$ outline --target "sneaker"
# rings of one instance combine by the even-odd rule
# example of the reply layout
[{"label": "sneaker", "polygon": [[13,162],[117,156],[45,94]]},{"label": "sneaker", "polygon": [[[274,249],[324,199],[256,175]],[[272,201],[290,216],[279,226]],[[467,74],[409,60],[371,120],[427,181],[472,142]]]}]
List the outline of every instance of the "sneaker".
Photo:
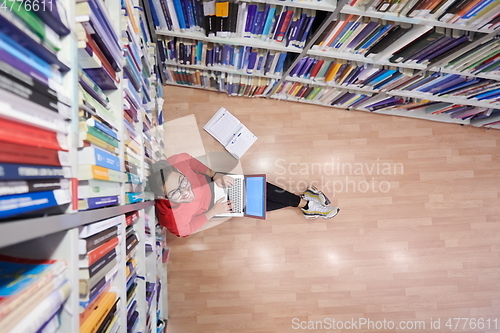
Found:
[{"label": "sneaker", "polygon": [[325,206],[329,205],[331,202],[322,191],[320,191],[315,187],[316,186],[310,185],[306,191],[302,193],[301,197],[305,200],[310,201],[315,201]]},{"label": "sneaker", "polygon": [[325,219],[329,219],[332,218],[338,214],[340,210],[338,207],[332,206],[325,206],[315,201],[309,201],[308,204],[308,209],[301,208],[306,219],[315,219],[319,217],[321,217]]}]

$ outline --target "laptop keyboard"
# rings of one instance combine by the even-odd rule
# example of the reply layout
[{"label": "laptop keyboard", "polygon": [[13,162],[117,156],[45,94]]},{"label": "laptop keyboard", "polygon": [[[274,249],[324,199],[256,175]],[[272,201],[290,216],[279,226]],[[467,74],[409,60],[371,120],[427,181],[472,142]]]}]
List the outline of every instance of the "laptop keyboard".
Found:
[{"label": "laptop keyboard", "polygon": [[243,211],[242,198],[242,193],[243,179],[241,178],[232,178],[234,179],[234,183],[232,187],[228,188],[228,196],[232,203],[232,212],[235,213],[240,213]]}]

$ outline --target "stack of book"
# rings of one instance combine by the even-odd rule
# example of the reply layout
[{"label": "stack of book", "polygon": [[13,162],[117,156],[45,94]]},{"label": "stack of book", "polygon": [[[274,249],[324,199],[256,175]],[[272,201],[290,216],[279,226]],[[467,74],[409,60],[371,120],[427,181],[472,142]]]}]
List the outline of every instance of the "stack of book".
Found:
[{"label": "stack of book", "polygon": [[64,90],[63,85],[68,79],[68,66],[60,51],[67,47],[69,31],[64,9],[58,1],[53,1],[49,4],[44,2],[35,9],[13,0],[1,0],[2,8],[0,12],[0,182],[0,219],[7,219],[63,213],[68,209],[71,201],[70,187],[67,178],[71,178],[68,140],[69,126],[68,120],[71,116],[71,100]]},{"label": "stack of book", "polygon": [[316,41],[311,50],[331,53],[359,55],[359,61],[369,57],[381,62],[403,63],[416,68],[429,66],[442,60],[483,36],[484,34],[440,27],[435,27],[420,25],[413,25],[406,23],[400,23],[355,15],[342,14],[338,20],[332,22]]},{"label": "stack of book", "polygon": [[165,37],[165,39],[159,43],[162,56],[162,60],[170,64],[181,65],[194,65],[212,67],[215,71],[217,69],[226,71],[230,69],[249,74],[262,75],[281,75],[285,69],[285,66],[288,53],[247,46],[242,46],[198,41],[179,38],[173,38]]},{"label": "stack of book", "polygon": [[117,85],[120,81],[118,73],[122,70],[122,51],[120,47],[120,42],[117,33],[111,23],[110,16],[104,4],[99,0],[90,0],[87,2],[78,2],[75,9],[76,13],[76,31],[78,36],[79,58],[79,64],[91,79],[96,83],[104,90],[112,90],[117,89]]},{"label": "stack of book", "polygon": [[122,215],[84,226],[79,228],[79,284],[80,318],[80,332],[119,332],[119,315],[118,306],[120,299],[117,295],[119,290],[113,286],[113,282],[118,273],[119,265],[124,261],[120,248],[123,237],[123,231],[124,216]]},{"label": "stack of book", "polygon": [[472,104],[479,102],[489,106],[496,107],[500,106],[500,82],[487,79],[475,78],[454,74],[444,74],[439,72],[423,76],[417,76],[411,77],[407,76],[395,81],[392,85],[387,87],[393,94],[398,94],[398,91],[410,91],[422,93],[428,96],[441,96],[450,98],[461,98]]},{"label": "stack of book", "polygon": [[283,99],[298,101],[306,101],[316,104],[343,107],[355,107],[359,104],[371,98],[372,94],[366,94],[351,92],[341,89],[316,86],[298,82],[284,81],[280,85],[276,85],[271,92],[271,97],[278,99]]},{"label": "stack of book", "polygon": [[367,88],[364,90],[377,90],[382,89],[404,75],[405,69],[400,69],[396,67],[367,64],[359,64],[353,61],[349,61],[341,59],[330,59],[318,57],[310,57],[306,56],[299,60],[289,73],[289,79],[294,78],[313,81],[319,83],[323,83],[327,85],[339,85],[350,87]]},{"label": "stack of book", "polygon": [[250,38],[281,43],[298,48],[303,48],[309,36],[313,31],[315,19],[317,14],[315,10],[298,8],[271,4],[225,1],[227,2],[212,1],[202,2],[198,0],[149,0],[154,24],[158,29],[178,32],[191,31],[203,31],[209,37],[233,37]]},{"label": "stack of book", "polygon": [[500,73],[500,39],[492,39],[454,58],[444,65],[444,69],[474,74],[475,75],[482,74],[496,75],[498,80]]},{"label": "stack of book", "polygon": [[221,92],[225,92],[232,96],[261,97],[265,96],[270,88],[280,80],[261,77],[232,74],[223,72],[207,70],[198,70],[181,67],[167,66],[165,73],[169,83],[192,86]]},{"label": "stack of book", "polygon": [[137,222],[140,216],[138,211],[127,213],[126,218],[126,284],[127,306],[126,305],[127,313],[127,332],[133,332],[139,320],[138,301],[138,283],[136,282],[137,274],[137,252],[139,240],[136,232]]},{"label": "stack of book", "polygon": [[[78,189],[78,206],[79,210],[84,210],[98,208],[120,204],[121,184],[123,180],[123,174],[121,170],[118,146],[119,142],[116,130],[103,120],[96,115],[83,110],[80,111],[80,142],[78,154],[78,178],[79,182]],[[106,144],[101,142],[105,140]]]},{"label": "stack of book", "polygon": [[86,2],[81,2],[76,4],[76,30],[78,38],[79,92],[80,121],[79,128],[80,132],[78,158],[78,210],[85,210],[98,208],[120,204],[121,186],[124,177],[122,171],[119,146],[118,126],[116,108],[108,96],[110,92],[117,89],[120,79],[119,73],[122,69],[122,65],[120,45],[115,31],[110,22],[109,14],[100,0],[93,0]]},{"label": "stack of book", "polygon": [[431,66],[437,62],[442,60],[450,55],[455,53],[484,35],[467,31],[455,30],[437,27],[405,45],[400,49],[393,53],[389,60],[392,63],[420,64]]},{"label": "stack of book", "polygon": [[[140,159],[142,143],[141,131],[139,121],[139,114],[143,114],[142,104],[138,104],[138,101],[134,98],[139,97],[133,95],[136,91],[132,92],[134,88],[131,85],[124,90],[124,118],[123,118],[125,130],[124,141],[125,139],[125,157],[124,162],[126,178],[125,189],[126,196],[125,199],[125,203],[132,203],[142,201],[141,192],[142,181],[140,176],[141,170],[141,163]],[[125,80],[126,84],[131,81]]]},{"label": "stack of book", "polygon": [[26,332],[58,332],[60,324],[59,315],[66,300],[70,295],[71,287],[66,274],[67,262],[56,260],[37,260],[0,255],[0,264],[2,268],[0,272],[0,326],[3,332],[9,333]]},{"label": "stack of book", "polygon": [[366,10],[370,10],[418,19],[428,19],[451,24],[464,25],[475,27],[479,29],[496,29],[500,24],[500,4],[492,0],[488,1],[472,0],[435,0],[431,1],[423,0],[405,0],[401,1],[383,0],[374,1],[364,0],[349,0],[348,5],[355,7],[366,7]]}]

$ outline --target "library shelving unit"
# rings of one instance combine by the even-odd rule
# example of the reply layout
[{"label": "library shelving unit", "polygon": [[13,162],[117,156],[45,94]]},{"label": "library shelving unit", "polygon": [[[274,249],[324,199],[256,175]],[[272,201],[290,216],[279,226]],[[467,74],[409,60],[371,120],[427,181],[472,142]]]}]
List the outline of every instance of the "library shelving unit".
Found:
[{"label": "library shelving unit", "polygon": [[[232,96],[262,97],[341,108],[475,126],[500,129],[500,94],[497,88],[500,83],[499,3],[462,0],[434,1],[413,0],[395,1],[368,0],[312,1],[281,1],[273,0],[228,2],[229,16],[220,2],[203,2],[203,7],[195,1],[189,1],[192,6],[182,7],[177,0],[149,0],[152,23],[155,27],[158,38],[159,57],[163,64],[163,83],[225,92]],[[302,15],[311,14],[316,17],[301,45],[294,42],[297,32],[304,24]],[[272,72],[277,61],[272,57],[275,52],[287,52],[280,71]],[[430,85],[439,82],[443,85],[458,79],[455,90],[441,91]],[[278,42],[276,30],[287,25],[284,40]],[[394,54],[399,55],[414,45],[414,51],[406,53],[402,60],[394,59]],[[363,76],[370,71],[380,70],[378,77]],[[257,60],[247,56],[247,50],[255,51]],[[443,43],[429,47],[439,37]],[[490,87],[490,91],[480,90],[487,82]],[[331,71],[335,64],[344,65],[339,69]],[[402,80],[419,77],[415,82]],[[469,83],[460,89],[460,82]],[[266,30],[268,18],[271,29]],[[385,40],[393,33],[394,39]],[[256,7],[250,11],[250,4]]]},{"label": "library shelving unit", "polygon": [[[64,176],[71,184],[64,193],[68,194],[68,207],[63,214],[20,219],[15,216],[0,221],[0,254],[19,258],[62,261],[66,262],[65,277],[71,288],[68,296],[61,299],[62,307],[57,312],[37,307],[22,314],[22,318],[10,323],[15,333],[18,327],[29,327],[24,332],[36,332],[49,321],[46,331],[70,333],[96,331],[98,327],[87,330],[82,329],[82,314],[85,310],[82,299],[82,268],[89,267],[81,263],[86,260],[91,251],[81,247],[89,242],[83,234],[96,235],[99,224],[101,233],[113,227],[117,242],[110,251],[102,243],[96,248],[108,251],[99,255],[103,258],[113,251],[113,275],[105,275],[106,286],[96,292],[87,304],[98,307],[106,290],[115,292],[119,300],[114,308],[98,321],[102,326],[102,332],[158,332],[158,328],[164,331],[168,317],[166,257],[168,253],[165,230],[157,224],[152,193],[148,192],[145,180],[149,174],[151,164],[165,157],[163,153],[162,107],[163,103],[162,85],[157,75],[157,53],[155,40],[148,29],[144,4],[138,0],[111,1],[93,0],[82,2],[67,0],[52,0],[45,3],[57,5],[59,14],[65,12],[65,24],[70,33],[60,37],[60,49],[48,66],[61,72],[61,82],[50,82],[51,88],[57,92],[57,99],[68,106],[55,112],[42,107],[34,107],[6,90],[5,86],[0,87],[0,118],[55,132],[67,145],[69,159]],[[119,187],[118,200],[102,207],[82,207],[79,192],[80,165],[92,162],[82,160],[80,153],[82,146],[98,149],[94,142],[85,146],[82,136],[82,123],[89,117],[108,126],[117,143],[114,156],[118,161],[117,172],[119,179],[113,182]],[[110,36],[93,36],[90,29],[97,26],[101,29],[112,29],[116,37],[117,65],[122,69],[116,71],[115,89],[100,88],[98,81],[92,94],[82,88],[82,68],[86,68],[81,56],[88,46],[89,40],[106,39]],[[22,47],[34,47],[43,43],[18,16],[17,12],[1,7],[0,12],[0,25],[13,24],[11,30],[1,27],[0,32],[13,31]],[[96,44],[106,58],[110,58],[103,48],[109,47],[110,41]],[[0,317],[0,331],[4,332],[4,321],[8,316],[3,311]],[[132,124],[126,122],[127,115],[133,107],[135,114]],[[107,100],[106,107],[97,104],[94,95]],[[33,292],[40,304],[46,299]],[[103,59],[94,54],[94,61],[99,64]],[[94,175],[93,179],[106,182],[107,178],[100,178]],[[0,271],[5,263],[0,260]],[[135,313],[133,319],[128,318],[131,313]]]}]

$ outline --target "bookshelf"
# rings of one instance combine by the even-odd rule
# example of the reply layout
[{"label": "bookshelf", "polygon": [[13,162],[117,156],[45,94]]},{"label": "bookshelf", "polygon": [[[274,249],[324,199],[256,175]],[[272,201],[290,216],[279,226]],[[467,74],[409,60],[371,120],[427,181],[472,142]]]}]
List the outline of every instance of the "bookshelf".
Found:
[{"label": "bookshelf", "polygon": [[[238,9],[228,15],[228,27],[224,26],[226,17],[208,16],[194,16],[190,23],[193,28],[186,27],[183,31],[153,21],[159,40],[160,59],[165,64],[163,83],[225,92],[232,96],[263,97],[340,108],[411,117],[430,120],[497,129],[500,119],[500,97],[496,88],[500,81],[500,45],[498,41],[500,34],[498,4],[470,6],[464,11],[469,2],[462,0],[462,8],[453,8],[455,1],[445,1],[441,7],[416,0],[389,2],[390,6],[382,10],[382,0],[347,0],[335,2],[315,1],[269,1],[237,1]],[[237,53],[239,45],[288,53],[281,74],[258,71],[234,70],[233,66],[208,66],[204,57],[192,58],[197,62],[185,65],[178,62],[180,51],[170,49],[161,43],[162,39],[167,41],[176,40],[193,40],[206,44],[237,45],[230,49]],[[292,46],[286,42],[287,35],[293,41],[295,13],[287,21],[285,12],[290,10],[301,13],[305,9],[314,11],[315,20],[302,47]],[[337,62],[346,66],[326,83],[325,77],[308,78],[314,66],[307,68],[304,75],[291,75],[293,68],[302,65],[301,58],[314,58],[314,65],[320,61]],[[322,95],[317,88],[326,89],[335,88],[347,95],[352,93],[367,94],[374,103],[365,103],[362,96],[348,104],[332,100],[319,101],[316,96],[311,99],[301,96]],[[272,20],[269,8],[275,8],[273,25],[288,24],[283,42],[277,42],[271,28],[269,35],[260,35],[258,16],[261,10],[264,17]],[[175,0],[150,0],[154,14],[173,20],[183,14],[187,18],[191,15],[175,8]],[[360,81],[357,76],[373,68],[381,70],[377,77],[369,77],[372,83],[392,70],[398,70],[380,88]],[[212,19],[222,24],[213,37],[204,34],[205,25]],[[456,79],[456,90],[440,90],[430,84],[441,82],[440,87]],[[232,84],[250,86],[250,92],[235,93]],[[243,79],[243,75],[265,78],[267,82]],[[478,89],[459,90],[459,83],[470,82],[470,87]],[[252,93],[254,87],[260,87],[266,85],[264,92]],[[158,14],[154,8],[160,8],[164,1],[166,10]],[[403,78],[421,76],[417,81],[403,81]],[[250,4],[257,6],[255,16],[251,16]],[[402,62],[393,57],[406,52]],[[441,113],[429,106],[441,105]],[[390,43],[383,40],[392,34],[394,38]],[[488,89],[482,89],[481,83],[493,85]],[[342,70],[350,74],[339,80]],[[266,63],[269,54],[262,56],[262,64]],[[409,52],[413,44],[422,46]],[[246,66],[258,67],[251,62],[245,62]],[[375,51],[377,44],[387,43]],[[395,82],[401,82],[400,86],[390,86]],[[358,35],[366,40],[355,40]],[[216,82],[207,84],[211,77]],[[247,33],[249,21],[250,26],[251,34]],[[443,44],[431,44],[436,40]],[[202,75],[201,83],[196,77]],[[404,109],[405,104],[413,109]],[[293,90],[283,93],[288,88]],[[302,87],[293,84],[298,82]]]},{"label": "bookshelf", "polygon": [[[57,152],[60,160],[47,166],[41,160],[25,162],[31,168],[26,173],[20,173],[22,163],[0,152],[0,202],[2,206],[0,218],[0,254],[29,261],[31,265],[41,267],[40,260],[53,260],[45,272],[34,276],[31,286],[40,285],[29,293],[15,292],[5,301],[0,301],[2,332],[36,332],[45,327],[44,332],[89,332],[83,328],[92,317],[92,325],[104,332],[158,332],[158,326],[165,330],[168,317],[168,301],[166,262],[162,257],[167,249],[165,229],[156,223],[153,195],[144,184],[152,163],[164,158],[162,118],[163,96],[157,61],[156,34],[149,29],[143,2],[139,0],[74,2],[66,0],[53,0],[45,4],[57,6],[54,11],[37,13],[26,7],[22,13],[3,7],[0,11],[0,77],[17,84],[35,97],[23,96],[4,85],[0,86],[0,129],[2,145],[13,143],[39,153],[44,149]],[[35,193],[46,196],[49,191],[56,199],[49,208],[57,207],[59,212],[38,211],[30,206],[28,210],[7,207],[7,200],[18,203],[18,197]],[[39,28],[56,29],[42,14],[54,15],[55,25],[64,26],[67,32],[44,36]],[[97,154],[81,155],[86,148],[101,152],[109,166],[102,166]],[[108,293],[115,293],[114,305],[104,310],[103,300]],[[32,184],[42,184],[45,180],[52,182],[47,190],[35,190]],[[89,177],[82,176],[81,165],[88,165],[94,170]],[[37,56],[28,59],[13,53],[13,49]],[[56,274],[49,271],[63,262],[65,268]],[[97,321],[94,308],[103,309],[104,316]],[[13,262],[0,259],[0,269],[7,267]],[[16,308],[7,308],[11,302],[19,302]],[[111,78],[111,86],[105,82],[105,74]],[[57,43],[57,49],[48,45],[48,41]],[[94,140],[99,135],[108,141]],[[83,191],[86,180],[91,184]],[[92,126],[94,135],[86,132]],[[82,287],[89,290],[82,296]],[[99,30],[91,31],[99,23]],[[98,175],[97,168],[106,176]],[[46,98],[56,106],[48,105]]]},{"label": "bookshelf", "polygon": [[103,208],[98,210],[92,210],[73,213],[56,215],[45,217],[26,219],[17,221],[5,222],[0,224],[0,234],[10,236],[0,238],[0,249],[15,244],[29,241],[33,239],[69,230],[97,221],[106,219],[115,216],[121,215],[134,210],[140,210],[155,205],[152,201],[141,202],[141,203]]}]

